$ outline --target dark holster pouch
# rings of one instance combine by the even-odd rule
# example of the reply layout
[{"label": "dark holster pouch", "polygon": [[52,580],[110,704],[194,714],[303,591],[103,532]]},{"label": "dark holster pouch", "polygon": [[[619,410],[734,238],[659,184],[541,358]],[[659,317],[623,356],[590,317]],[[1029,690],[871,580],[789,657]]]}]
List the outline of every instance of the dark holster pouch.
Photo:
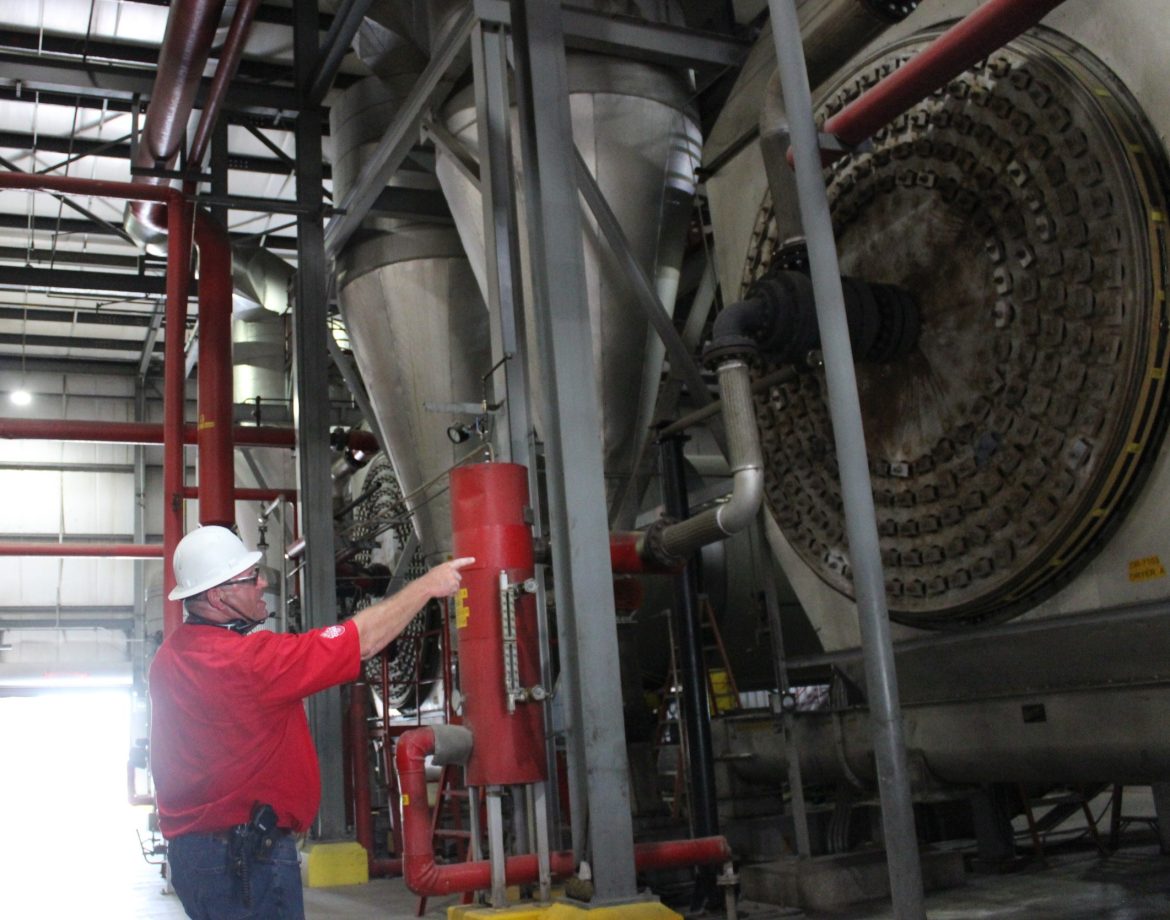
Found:
[{"label": "dark holster pouch", "polygon": [[244,907],[252,907],[251,878],[252,863],[259,857],[270,852],[279,833],[276,812],[270,804],[256,803],[253,808],[249,822],[232,828],[229,846],[229,861],[240,887]]}]

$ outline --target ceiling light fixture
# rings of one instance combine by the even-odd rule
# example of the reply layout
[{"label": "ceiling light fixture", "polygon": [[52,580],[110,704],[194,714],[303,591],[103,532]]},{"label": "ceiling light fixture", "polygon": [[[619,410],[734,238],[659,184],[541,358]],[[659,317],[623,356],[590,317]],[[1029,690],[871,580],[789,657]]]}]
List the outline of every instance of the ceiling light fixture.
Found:
[{"label": "ceiling light fixture", "polygon": [[26,390],[22,388],[11,391],[9,399],[14,405],[21,406],[28,406],[32,401],[32,395]]}]

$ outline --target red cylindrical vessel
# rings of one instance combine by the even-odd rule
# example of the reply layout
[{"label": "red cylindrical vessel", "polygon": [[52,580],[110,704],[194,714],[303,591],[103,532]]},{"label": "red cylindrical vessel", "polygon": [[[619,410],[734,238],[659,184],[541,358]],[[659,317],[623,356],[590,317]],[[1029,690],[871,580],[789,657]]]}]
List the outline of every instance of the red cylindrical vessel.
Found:
[{"label": "red cylindrical vessel", "polygon": [[[505,660],[500,583],[503,572],[508,584],[521,585],[534,574],[532,533],[523,516],[528,503],[528,479],[525,467],[506,463],[487,463],[454,469],[450,477],[454,552],[457,557],[475,557],[476,563],[463,571],[463,587],[456,598],[455,621],[457,627],[464,723],[476,738],[467,768],[467,783],[476,786],[532,783],[546,779],[545,740],[540,703],[517,701],[509,713],[505,685]],[[518,685],[527,690],[540,684],[539,646],[534,595],[519,591],[515,597],[516,661],[518,665]]]}]

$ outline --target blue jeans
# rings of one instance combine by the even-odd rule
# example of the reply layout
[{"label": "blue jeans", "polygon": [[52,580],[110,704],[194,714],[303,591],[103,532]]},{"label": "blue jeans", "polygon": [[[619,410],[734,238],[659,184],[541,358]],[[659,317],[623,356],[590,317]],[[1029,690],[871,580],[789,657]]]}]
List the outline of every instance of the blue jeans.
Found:
[{"label": "blue jeans", "polygon": [[191,834],[178,837],[169,842],[168,852],[172,883],[188,915],[195,920],[304,920],[303,896],[295,835],[280,834],[271,850],[252,860],[250,871],[251,907],[245,906],[242,883],[229,864],[229,843],[219,835]]}]

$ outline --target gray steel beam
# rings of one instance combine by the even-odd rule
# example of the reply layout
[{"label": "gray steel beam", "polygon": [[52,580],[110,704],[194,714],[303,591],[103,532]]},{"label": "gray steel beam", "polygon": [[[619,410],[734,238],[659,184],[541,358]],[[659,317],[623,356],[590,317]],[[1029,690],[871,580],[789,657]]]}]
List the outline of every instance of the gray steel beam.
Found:
[{"label": "gray steel beam", "polygon": [[494,443],[502,458],[532,468],[528,441],[531,428],[528,373],[518,221],[513,186],[513,167],[506,37],[501,29],[476,25],[471,42],[475,92],[482,162],[478,166],[484,225],[485,266],[490,313],[494,320],[491,327],[493,365],[504,363],[498,372],[504,381],[503,420]]},{"label": "gray steel beam", "polygon": [[[18,73],[23,92],[40,91],[65,91],[72,95],[98,100],[119,100],[128,104],[136,97],[149,97],[154,87],[155,74],[153,69],[121,67],[102,64],[57,61],[11,52],[0,52],[0,70],[9,73]],[[274,115],[298,108],[295,96],[288,88],[242,84],[234,84],[224,106],[234,111],[265,115]],[[204,79],[196,96],[196,108],[202,108],[207,98],[211,80]]]},{"label": "gray steel beam", "polygon": [[41,269],[37,268],[5,266],[0,265],[0,286],[12,287],[99,292],[103,293],[165,296],[166,278],[161,275],[144,275],[74,270]]},{"label": "gray steel beam", "polygon": [[[323,118],[320,108],[305,106],[296,119],[297,203],[304,209],[298,218],[298,264],[293,321],[294,417],[297,434],[297,464],[301,528],[306,544],[306,558],[301,575],[304,624],[310,628],[336,623],[336,596],[333,544],[331,461],[329,437],[328,360],[326,337],[331,335],[328,325],[327,264],[324,248],[321,131]],[[335,686],[309,699],[309,711],[321,769],[322,799],[315,826],[320,839],[340,838],[345,832],[344,772],[341,754],[342,716],[340,689]],[[294,43],[300,99],[306,98],[315,69],[319,39],[316,28],[318,0],[294,0]]]},{"label": "gray steel beam", "polygon": [[582,776],[588,797],[588,812],[574,811],[573,828],[588,824],[596,906],[631,901],[637,897],[616,624],[609,553],[597,388],[591,348],[581,346],[593,339],[586,294],[582,222],[564,218],[578,212],[561,5],[513,0],[511,6],[517,101],[525,167],[526,200],[537,331],[543,359],[544,418],[553,559],[563,679],[566,683],[571,724],[570,772],[579,781]]},{"label": "gray steel beam", "polygon": [[[139,356],[143,347],[143,341],[130,339],[100,339],[85,335],[67,336],[38,335],[14,333],[0,333],[0,345],[12,345],[24,347],[71,348],[105,351],[124,351]],[[156,344],[155,353],[161,352],[162,346]]]},{"label": "gray steel beam", "polygon": [[165,268],[165,261],[154,259],[145,259],[140,256],[130,256],[63,249],[43,249],[20,247],[0,247],[0,261],[16,262],[22,265],[46,264],[51,265],[86,265],[119,268],[131,272],[140,272],[147,263],[158,269]]},{"label": "gray steel beam", "polygon": [[337,254],[362,222],[386,185],[418,141],[422,121],[441,82],[455,63],[460,58],[474,22],[473,10],[469,7],[462,12],[434,54],[403,104],[396,118],[372,152],[345,198],[337,204],[337,215],[330,221],[325,233],[325,247],[330,254]]},{"label": "gray steel beam", "polygon": [[807,243],[841,489],[850,559],[862,644],[886,855],[894,914],[901,920],[926,920],[919,851],[872,487],[843,291],[795,0],[769,0],[779,72],[792,142],[800,216]]},{"label": "gray steel beam", "polygon": [[91,359],[76,359],[46,358],[33,355],[0,355],[0,371],[18,371],[39,372],[59,374],[64,373],[94,376],[134,376],[137,372],[137,359],[128,359],[124,361]]},{"label": "gray steel beam", "polygon": [[[101,142],[79,138],[59,137],[41,134],[35,135],[13,131],[0,131],[0,146],[31,152],[63,154],[71,159],[40,168],[41,173],[57,170],[67,162],[88,157],[105,157],[121,161],[129,161],[131,154],[131,144],[119,141]],[[248,156],[228,153],[227,162],[230,170],[277,175],[290,175],[293,170],[291,159]],[[325,167],[325,177],[330,177],[330,169]]]},{"label": "gray steel beam", "polygon": [[[719,67],[740,67],[752,44],[747,41],[666,24],[614,17],[605,13],[584,9],[565,8],[563,12],[565,46],[577,50],[584,50],[646,62],[686,68]],[[482,20],[506,25],[511,21],[507,0],[475,0],[475,10]]]},{"label": "gray steel beam", "polygon": [[29,308],[0,306],[0,320],[9,320],[45,322],[133,327],[149,327],[152,323],[151,314],[82,310],[71,307],[61,308]]},{"label": "gray steel beam", "polygon": [[[97,222],[70,218],[44,217],[29,217],[23,214],[0,213],[0,229],[34,230],[38,232],[59,233],[67,235],[84,234],[95,234],[101,236],[110,236],[115,235],[113,230]],[[260,234],[235,232],[230,234],[233,243],[254,241],[260,236],[264,236],[267,248],[276,251],[296,251],[296,239],[292,236],[282,236],[275,234]],[[155,260],[148,258],[148,264]]]}]

